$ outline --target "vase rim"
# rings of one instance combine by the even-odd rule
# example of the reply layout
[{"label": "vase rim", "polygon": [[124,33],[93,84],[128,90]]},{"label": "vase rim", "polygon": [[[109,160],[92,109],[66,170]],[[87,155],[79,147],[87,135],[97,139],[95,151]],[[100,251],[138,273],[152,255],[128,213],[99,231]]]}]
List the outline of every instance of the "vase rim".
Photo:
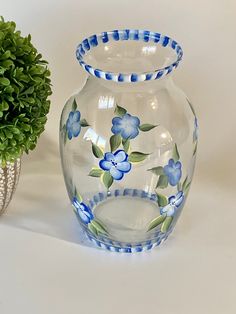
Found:
[{"label": "vase rim", "polygon": [[[180,45],[176,41],[165,35],[155,32],[145,30],[131,29],[125,29],[123,30],[115,30],[93,35],[89,37],[84,39],[77,47],[76,52],[76,57],[83,69],[91,75],[105,80],[112,81],[119,83],[131,83],[155,80],[162,78],[172,72],[179,64],[181,60],[183,55],[183,51]],[[149,71],[125,73],[122,73],[110,71],[106,71],[92,66],[84,61],[84,57],[88,54],[88,50],[89,51],[100,45],[105,44],[111,41],[117,42],[120,41],[129,41],[127,40],[140,41],[145,43],[150,42],[155,44],[160,45],[165,48],[170,47],[175,53],[175,60],[168,65]]]}]

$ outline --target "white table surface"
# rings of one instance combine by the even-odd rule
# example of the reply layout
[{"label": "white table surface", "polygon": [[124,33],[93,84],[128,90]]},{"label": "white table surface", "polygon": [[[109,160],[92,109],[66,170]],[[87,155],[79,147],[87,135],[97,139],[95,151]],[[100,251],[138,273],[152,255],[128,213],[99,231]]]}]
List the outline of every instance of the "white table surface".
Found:
[{"label": "white table surface", "polygon": [[[52,74],[53,91],[52,104],[46,129],[35,151],[23,160],[22,172],[17,190],[6,214],[0,218],[0,314],[122,314],[142,314],[146,313],[175,314],[236,314],[236,164],[235,124],[236,108],[235,78],[236,62],[236,37],[235,0],[201,0],[197,1],[181,0],[148,0],[144,1],[78,0],[1,0],[1,14],[7,19],[15,20],[24,35],[32,34],[33,42],[48,61]],[[154,30],[169,35],[181,43],[184,51],[184,60],[175,75],[176,80],[193,102],[199,119],[200,129],[200,141],[196,174],[186,206],[173,233],[164,245],[149,252],[137,254],[118,254],[91,248],[81,235],[76,219],[69,205],[60,168],[58,145],[58,128],[60,113],[66,100],[83,82],[85,75],[76,62],[74,51],[77,43],[86,36],[98,32],[118,28],[137,28]]]}]

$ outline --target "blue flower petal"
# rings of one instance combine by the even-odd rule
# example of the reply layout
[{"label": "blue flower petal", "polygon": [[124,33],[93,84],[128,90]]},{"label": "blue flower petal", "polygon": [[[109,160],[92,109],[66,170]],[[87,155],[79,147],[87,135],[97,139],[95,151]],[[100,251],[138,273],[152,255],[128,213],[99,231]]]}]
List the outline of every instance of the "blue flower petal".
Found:
[{"label": "blue flower petal", "polygon": [[77,137],[80,133],[81,129],[81,125],[77,122],[76,123],[74,122],[72,127],[71,130],[73,134],[74,137]]},{"label": "blue flower petal", "polygon": [[139,127],[140,123],[140,119],[139,118],[135,116],[131,116],[130,119],[131,123],[136,126]]},{"label": "blue flower petal", "polygon": [[129,128],[127,127],[122,129],[121,134],[122,138],[126,139],[130,138],[128,139],[132,139],[136,137],[139,133],[139,131],[137,127],[136,126],[131,128],[130,126]]},{"label": "blue flower petal", "polygon": [[174,160],[172,159],[170,159],[168,163],[169,167],[173,167],[175,164]]},{"label": "blue flower petal", "polygon": [[116,167],[118,170],[126,173],[130,171],[131,169],[131,163],[127,162],[129,161],[126,161],[118,163]]},{"label": "blue flower petal", "polygon": [[109,152],[107,152],[106,154],[105,152],[104,158],[105,160],[110,161],[114,160],[115,157],[113,156],[115,155]]},{"label": "blue flower petal", "polygon": [[106,171],[110,170],[112,166],[112,163],[109,161],[103,159],[103,161],[102,159],[99,163],[100,168]]},{"label": "blue flower petal", "polygon": [[68,137],[70,140],[71,140],[73,136],[71,129],[69,129],[68,131],[67,129]]},{"label": "blue flower petal", "polygon": [[176,169],[172,174],[168,176],[168,180],[171,186],[176,186],[178,183],[182,175],[182,173],[180,169]]},{"label": "blue flower petal", "polygon": [[113,127],[111,129],[112,133],[115,134],[115,135],[120,133],[122,129],[121,128],[119,125],[113,125]]},{"label": "blue flower petal", "polygon": [[112,166],[110,170],[110,173],[112,177],[116,180],[121,180],[123,177],[125,175],[114,166]]},{"label": "blue flower petal", "polygon": [[128,155],[123,151],[125,150],[119,150],[115,152],[114,156],[114,160],[116,163],[120,163],[126,161],[128,157]]},{"label": "blue flower petal", "polygon": [[75,111],[72,119],[73,122],[79,122],[80,120],[80,116],[81,116],[79,111]]},{"label": "blue flower petal", "polygon": [[181,169],[181,165],[182,166],[180,161],[177,161],[175,165],[176,170],[177,169]]}]

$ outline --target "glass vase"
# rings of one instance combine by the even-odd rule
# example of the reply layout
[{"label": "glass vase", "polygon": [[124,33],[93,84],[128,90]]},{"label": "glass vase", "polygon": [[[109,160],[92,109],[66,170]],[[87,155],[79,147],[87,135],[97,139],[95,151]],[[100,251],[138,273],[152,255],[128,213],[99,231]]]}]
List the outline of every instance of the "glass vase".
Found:
[{"label": "glass vase", "polygon": [[183,91],[173,83],[172,74],[181,61],[183,53],[179,44],[167,36],[154,32],[139,30],[116,30],[91,36],[78,45],[76,55],[81,66],[88,73],[88,77],[82,89],[68,99],[62,112],[60,124],[60,148],[63,172],[70,201],[80,224],[90,240],[99,247],[118,252],[139,252],[150,249],[164,241],[172,231],[181,213],[187,198],[192,180],[196,156],[198,135],[198,123],[193,107]]}]

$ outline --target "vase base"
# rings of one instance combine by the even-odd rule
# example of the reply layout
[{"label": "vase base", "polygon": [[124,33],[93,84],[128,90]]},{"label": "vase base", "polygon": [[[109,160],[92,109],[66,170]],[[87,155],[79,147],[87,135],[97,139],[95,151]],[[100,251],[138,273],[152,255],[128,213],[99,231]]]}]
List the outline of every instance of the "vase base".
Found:
[{"label": "vase base", "polygon": [[[165,233],[161,232],[160,226],[148,232],[148,227],[151,221],[156,217],[160,215],[160,211],[157,202],[157,198],[156,194],[148,193],[142,190],[134,189],[128,189],[120,190],[116,189],[107,193],[98,193],[91,198],[89,198],[86,204],[91,210],[94,216],[94,221],[100,222],[107,232],[105,233],[93,233],[88,225],[82,224],[82,226],[89,239],[95,244],[101,248],[116,252],[124,252],[129,253],[146,251],[160,244],[167,238],[172,229],[172,227]],[[76,215],[81,223],[79,215],[75,210]],[[94,226],[93,222],[90,223]]]}]

